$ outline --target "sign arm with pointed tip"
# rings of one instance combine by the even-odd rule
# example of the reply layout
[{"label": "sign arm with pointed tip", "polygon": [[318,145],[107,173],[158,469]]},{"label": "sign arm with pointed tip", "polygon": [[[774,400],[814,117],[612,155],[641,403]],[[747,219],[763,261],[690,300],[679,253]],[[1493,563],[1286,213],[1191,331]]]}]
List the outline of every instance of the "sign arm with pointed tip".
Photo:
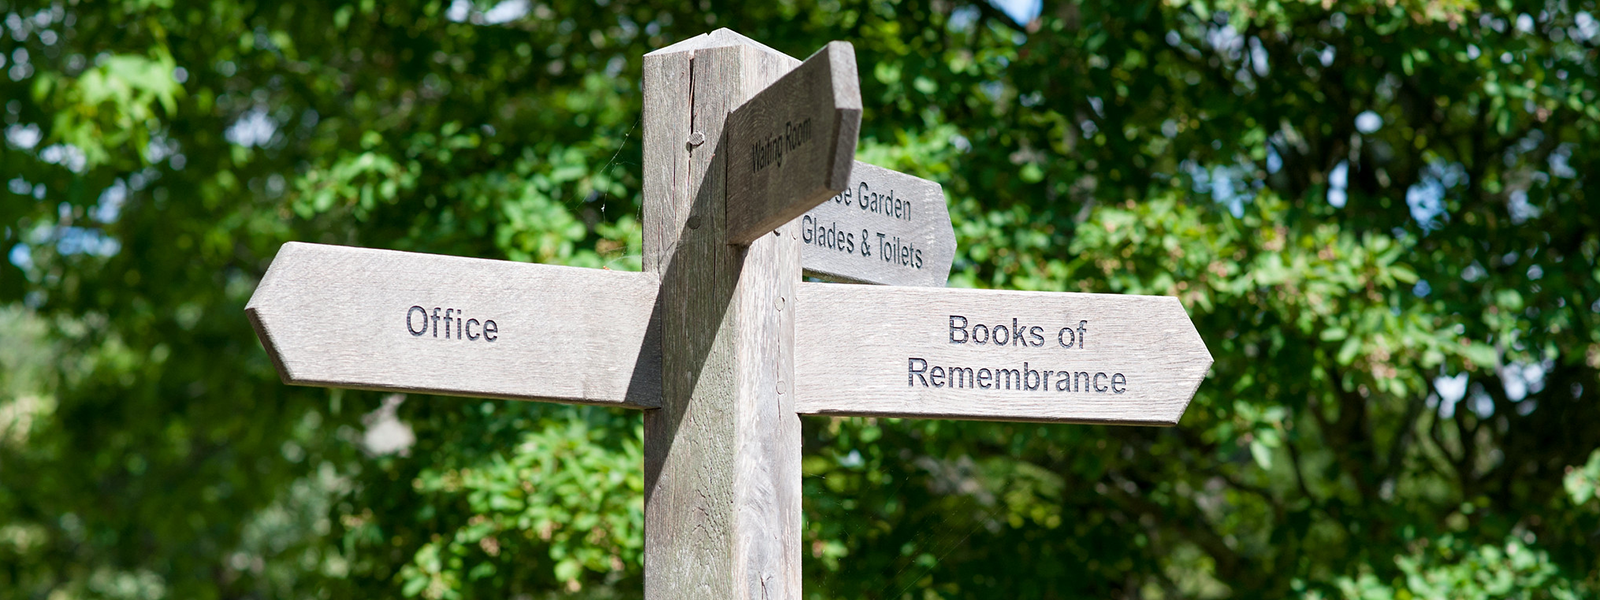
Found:
[{"label": "sign arm with pointed tip", "polygon": [[659,405],[659,340],[651,317],[659,282],[649,274],[577,268],[293,242],[283,245],[245,309],[285,384],[651,408]]},{"label": "sign arm with pointed tip", "polygon": [[727,196],[738,200],[727,203],[728,242],[743,245],[770,233],[847,188],[858,139],[862,106],[853,47],[847,42],[832,42],[729,114],[726,127],[728,162],[726,166]]},{"label": "sign arm with pointed tip", "polygon": [[[803,63],[725,28],[649,53],[644,57],[643,273],[631,273],[303,243],[284,244],[245,309],[284,383],[292,384],[644,408],[646,599],[800,600],[801,592],[801,414],[1171,426],[1177,423],[1213,360],[1177,298],[1153,296],[945,289],[956,247],[942,188],[934,182],[854,161],[862,109],[853,47],[832,42]],[[886,286],[801,282],[802,275]]]},{"label": "sign arm with pointed tip", "polygon": [[798,409],[802,414],[1175,426],[1213,359],[1176,298],[1159,296],[909,288],[802,283],[796,317],[796,389]]},{"label": "sign arm with pointed tip", "polygon": [[927,287],[945,287],[957,247],[942,187],[938,183],[857,161],[853,165],[847,188],[800,217],[803,267],[806,275],[829,281]]}]

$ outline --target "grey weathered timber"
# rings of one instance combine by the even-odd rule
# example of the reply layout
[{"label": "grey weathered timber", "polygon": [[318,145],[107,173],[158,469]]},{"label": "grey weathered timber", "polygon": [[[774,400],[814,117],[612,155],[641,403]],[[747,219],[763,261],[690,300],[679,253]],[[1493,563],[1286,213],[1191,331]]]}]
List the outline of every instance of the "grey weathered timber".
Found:
[{"label": "grey weathered timber", "polygon": [[283,245],[245,309],[285,383],[294,384],[650,408],[660,405],[660,343],[651,321],[659,283],[655,275],[291,242]]},{"label": "grey weathered timber", "polygon": [[807,283],[801,285],[796,310],[796,389],[798,410],[803,414],[1157,425],[1176,425],[1213,359],[1177,298],[1160,296],[910,288]]},{"label": "grey weathered timber", "polygon": [[777,60],[784,69],[791,69],[801,62],[797,59],[791,57],[742,34],[726,28],[720,28],[711,32],[694,36],[648,53],[644,56],[661,56],[678,53],[688,53],[703,48],[743,45],[756,48],[767,54],[770,59]]},{"label": "grey weathered timber", "polygon": [[646,412],[645,597],[651,600],[715,598],[793,600],[800,599],[800,427],[793,401],[793,306],[800,273],[800,252],[796,226],[781,224],[743,247],[728,238],[727,205],[742,200],[727,193],[724,126],[729,112],[792,68],[796,60],[721,32],[647,55],[644,64],[644,265],[662,277],[660,304],[664,349],[662,409]]},{"label": "grey weathered timber", "polygon": [[856,161],[846,189],[801,216],[802,264],[807,275],[829,280],[906,286],[941,287],[946,285],[956,249],[955,238],[942,188],[938,183]]},{"label": "grey weathered timber", "polygon": [[738,108],[727,118],[726,131],[728,240],[732,243],[746,244],[791,221],[847,187],[858,138],[862,105],[853,48],[848,42],[832,42]]}]

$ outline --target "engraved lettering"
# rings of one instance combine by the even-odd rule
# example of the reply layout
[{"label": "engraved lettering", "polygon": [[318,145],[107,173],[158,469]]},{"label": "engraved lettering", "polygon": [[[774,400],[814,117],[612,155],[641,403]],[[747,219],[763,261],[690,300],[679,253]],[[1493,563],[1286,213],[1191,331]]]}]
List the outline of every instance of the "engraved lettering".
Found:
[{"label": "engraved lettering", "polygon": [[857,187],[857,204],[863,212],[868,212],[899,220],[910,221],[912,217],[911,210],[912,206],[911,202],[899,197],[896,190],[890,189],[885,192],[881,190],[873,190],[868,182],[862,181]]},{"label": "engraved lettering", "polygon": [[[1063,392],[1109,394],[1123,394],[1129,391],[1128,376],[1122,372],[1034,368],[1032,360],[1006,365],[967,366],[947,364],[935,366],[927,357],[909,357],[907,386],[930,388],[1001,390],[1015,390],[1019,392]],[[1023,317],[1012,317],[1009,323],[1002,322],[989,324],[975,323],[974,318],[959,314],[947,314],[947,343],[953,346],[965,345],[1002,347],[1043,348],[1046,344],[1047,326],[1025,324]],[[1067,349],[1083,349],[1088,327],[1088,319],[1084,319],[1075,324],[1057,329],[1057,346]]]},{"label": "engraved lettering", "polygon": [[[949,335],[950,343],[955,344],[966,344],[970,336],[966,329],[968,321],[966,317],[958,315],[950,315],[950,331]],[[958,331],[960,335],[959,340],[957,336]],[[959,318],[960,324],[956,324]]]},{"label": "engraved lettering", "polygon": [[925,358],[911,356],[908,360],[908,386],[929,388],[1014,390],[1020,392],[1048,392],[1052,391],[1107,394],[1125,394],[1128,390],[1128,377],[1123,373],[1035,369],[1030,361],[1021,362],[1020,368],[1009,367],[979,368],[949,365],[934,366]]},{"label": "engraved lettering", "polygon": [[810,142],[813,137],[812,119],[808,118],[798,123],[786,122],[781,130],[772,136],[753,143],[750,151],[752,172],[759,172],[770,166],[782,167],[786,154],[789,154]]},{"label": "engraved lettering", "polygon": [[[877,239],[875,244],[881,261],[888,263],[921,270],[923,262],[921,249],[916,247],[915,241],[884,233],[863,230],[862,235],[865,246],[870,235],[875,235]],[[863,252],[863,256],[871,256],[864,246]]]},{"label": "engraved lettering", "polygon": [[833,200],[836,203],[841,203],[845,206],[851,206],[853,199],[853,193],[851,189],[847,187],[844,191],[834,197]]},{"label": "engraved lettering", "polygon": [[919,378],[924,387],[928,387],[929,383],[926,376],[928,369],[928,364],[925,359],[912,357],[908,361],[908,387],[914,387]]},{"label": "engraved lettering", "polygon": [[[413,305],[407,309],[405,319],[406,331],[415,337],[423,337],[432,331],[432,337],[439,338],[442,329],[443,338],[464,341],[476,341],[480,340],[493,341],[497,338],[498,328],[494,321],[481,321],[476,318],[467,318],[465,309],[434,307],[431,313],[420,305]],[[420,316],[420,327],[418,327],[418,316]]]},{"label": "engraved lettering", "polygon": [[949,384],[951,388],[971,388],[975,387],[975,373],[972,368],[962,367],[946,367],[949,374]]},{"label": "engraved lettering", "polygon": [[999,388],[1003,377],[1005,389],[1013,389],[1013,378],[1015,381],[1015,389],[1023,389],[1022,373],[1016,369],[995,369],[996,388]]},{"label": "engraved lettering", "polygon": [[802,217],[802,230],[801,235],[803,243],[814,245],[820,248],[824,248],[852,254],[855,250],[855,241],[854,234],[840,231],[836,222],[824,225],[809,214]]},{"label": "engraved lettering", "polygon": [[1087,324],[1087,320],[1081,320],[1075,331],[1071,326],[1063,327],[1058,333],[1058,344],[1063,348],[1072,348],[1076,347],[1082,349],[1084,345]]},{"label": "engraved lettering", "polygon": [[[428,328],[428,317],[426,309],[419,306],[413,306],[407,311],[406,320],[406,326],[409,333],[414,336],[419,337],[425,334]],[[422,312],[423,319],[422,323],[423,327],[420,331],[412,328],[412,312]]]}]

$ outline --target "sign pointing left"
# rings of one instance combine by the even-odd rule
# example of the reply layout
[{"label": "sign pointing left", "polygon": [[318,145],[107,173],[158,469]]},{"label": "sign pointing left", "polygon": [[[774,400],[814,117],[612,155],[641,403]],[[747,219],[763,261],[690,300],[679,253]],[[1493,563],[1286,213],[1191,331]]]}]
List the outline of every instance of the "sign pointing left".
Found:
[{"label": "sign pointing left", "polygon": [[292,242],[283,245],[245,310],[285,383],[291,384],[651,408],[660,405],[660,347],[652,315],[660,282],[652,274],[577,268]]}]

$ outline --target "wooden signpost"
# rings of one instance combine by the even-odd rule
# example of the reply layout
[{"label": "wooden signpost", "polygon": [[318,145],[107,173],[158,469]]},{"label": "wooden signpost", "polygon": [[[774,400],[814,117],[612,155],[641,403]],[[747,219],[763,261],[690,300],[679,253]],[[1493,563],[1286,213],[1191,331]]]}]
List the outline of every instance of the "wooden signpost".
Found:
[{"label": "wooden signpost", "polygon": [[[800,414],[1175,425],[1212,360],[1176,298],[943,289],[955,244],[939,185],[853,161],[861,108],[853,50],[836,41],[803,63],[733,32],[720,29],[650,53],[644,57],[644,273],[627,273],[296,243],[283,246],[246,309],[285,383],[621,406],[645,410],[645,597],[651,599],[801,599]],[[893,287],[802,283],[802,271],[827,279],[889,284]]]}]

